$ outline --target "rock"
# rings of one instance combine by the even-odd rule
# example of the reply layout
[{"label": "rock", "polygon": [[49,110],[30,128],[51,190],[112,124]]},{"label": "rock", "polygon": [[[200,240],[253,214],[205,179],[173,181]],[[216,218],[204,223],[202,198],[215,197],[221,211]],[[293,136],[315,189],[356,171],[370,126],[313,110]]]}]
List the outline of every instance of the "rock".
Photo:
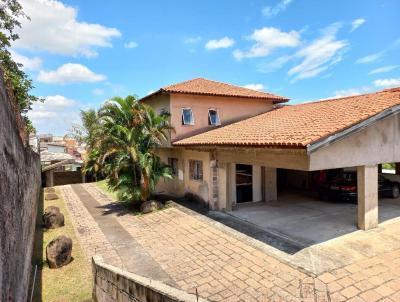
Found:
[{"label": "rock", "polygon": [[46,257],[48,264],[50,268],[59,268],[71,262],[72,240],[68,237],[62,235],[52,240],[47,246],[46,249]]},{"label": "rock", "polygon": [[54,200],[58,199],[58,195],[54,193],[49,193],[45,195],[45,199],[48,200]]},{"label": "rock", "polygon": [[140,207],[140,211],[145,214],[148,213],[150,213],[157,210],[162,208],[162,204],[160,202],[152,200],[150,200],[142,203]]},{"label": "rock", "polygon": [[55,188],[51,187],[47,187],[46,189],[45,187],[45,192],[48,193],[55,193]]},{"label": "rock", "polygon": [[60,211],[58,207],[52,206],[50,206],[46,208],[44,213],[42,217],[43,224],[46,228],[51,229],[60,227],[64,226],[64,216]]}]

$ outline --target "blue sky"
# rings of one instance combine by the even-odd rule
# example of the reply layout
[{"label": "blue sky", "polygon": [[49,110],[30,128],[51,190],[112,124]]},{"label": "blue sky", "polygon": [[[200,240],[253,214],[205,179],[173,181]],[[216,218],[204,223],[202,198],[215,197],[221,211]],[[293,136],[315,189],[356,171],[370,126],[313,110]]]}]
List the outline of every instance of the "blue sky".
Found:
[{"label": "blue sky", "polygon": [[13,56],[21,62],[34,81],[35,87],[34,94],[46,98],[44,104],[36,104],[30,115],[39,133],[65,134],[72,124],[79,122],[79,109],[97,108],[107,99],[116,95],[123,96],[135,94],[141,97],[163,86],[196,77],[202,77],[263,90],[290,97],[294,103],[330,97],[362,93],[400,85],[400,22],[398,18],[400,2],[396,0],[324,1],[311,0],[217,1],[206,0],[200,1],[90,1],[21,0],[22,5],[32,21],[24,21],[19,40],[12,47]]}]

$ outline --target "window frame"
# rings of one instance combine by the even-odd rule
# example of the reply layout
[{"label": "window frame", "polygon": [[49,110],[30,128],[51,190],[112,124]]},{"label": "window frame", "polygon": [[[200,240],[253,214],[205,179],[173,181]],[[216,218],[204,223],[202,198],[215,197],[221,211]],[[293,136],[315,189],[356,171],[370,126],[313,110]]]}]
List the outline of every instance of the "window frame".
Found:
[{"label": "window frame", "polygon": [[[189,162],[189,179],[195,181],[203,181],[203,176],[204,178],[203,171],[203,161],[201,160],[194,160],[190,159]],[[193,171],[192,168],[192,162],[193,164]],[[198,165],[199,164],[201,165]]]},{"label": "window frame", "polygon": [[[181,121],[183,126],[193,126],[195,124],[195,120],[193,110],[191,107],[182,107],[181,110]],[[185,123],[184,114],[184,110],[190,110],[191,112],[192,122],[190,123]]]},{"label": "window frame", "polygon": [[[219,110],[216,108],[209,108],[208,111],[208,125],[211,126],[217,126],[221,125],[220,117],[219,114]],[[216,113],[217,119],[217,123],[213,124],[212,122],[211,124],[211,116],[210,111],[214,111]]]}]

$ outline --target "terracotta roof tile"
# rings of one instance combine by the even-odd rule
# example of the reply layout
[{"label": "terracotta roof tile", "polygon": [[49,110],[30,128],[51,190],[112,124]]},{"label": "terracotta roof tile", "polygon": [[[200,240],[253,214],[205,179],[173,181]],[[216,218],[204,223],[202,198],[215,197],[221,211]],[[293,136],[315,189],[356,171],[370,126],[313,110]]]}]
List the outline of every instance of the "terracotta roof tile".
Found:
[{"label": "terracotta roof tile", "polygon": [[258,91],[246,88],[224,83],[210,80],[202,78],[196,78],[191,80],[186,81],[172,85],[166,86],[151,94],[143,98],[142,100],[147,98],[152,95],[160,93],[180,93],[187,94],[208,95],[219,96],[238,97],[273,100],[276,103],[282,102],[286,102],[290,99],[280,96],[265,92]]},{"label": "terracotta roof tile", "polygon": [[245,120],[178,141],[173,144],[177,146],[194,145],[205,145],[236,146],[245,145],[249,146],[292,147],[303,148],[322,139],[342,131],[367,119],[385,110],[400,104],[400,87],[368,94],[313,102],[283,107]]}]

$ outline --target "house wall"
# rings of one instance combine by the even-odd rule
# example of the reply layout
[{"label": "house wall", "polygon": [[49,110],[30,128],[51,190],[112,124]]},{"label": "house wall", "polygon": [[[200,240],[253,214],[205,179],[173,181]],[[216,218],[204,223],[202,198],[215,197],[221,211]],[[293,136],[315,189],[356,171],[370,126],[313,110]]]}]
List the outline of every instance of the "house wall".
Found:
[{"label": "house wall", "polygon": [[[175,132],[172,132],[171,137],[172,141],[174,141],[215,128],[215,126],[208,126],[208,109],[217,109],[222,126],[223,125],[227,124],[263,113],[273,109],[273,101],[244,98],[212,96],[203,96],[184,94],[171,94],[170,98],[171,110],[171,125],[175,128]],[[187,107],[192,108],[194,119],[194,125],[182,125],[182,109]]]},{"label": "house wall", "polygon": [[[192,193],[201,198],[204,202],[209,203],[212,199],[212,186],[210,160],[210,152],[204,152],[188,150],[177,148],[161,148],[157,150],[157,152],[163,162],[168,164],[168,157],[178,158],[178,175],[171,180],[160,180],[157,186],[157,192],[180,197],[187,193]],[[203,163],[203,179],[202,181],[190,179],[189,170],[189,160],[201,160]],[[213,204],[209,205],[213,208]]]},{"label": "house wall", "polygon": [[310,170],[315,170],[371,165],[390,162],[400,162],[400,114],[398,114],[376,122],[361,131],[352,134],[323,148],[317,150],[310,155]]}]

